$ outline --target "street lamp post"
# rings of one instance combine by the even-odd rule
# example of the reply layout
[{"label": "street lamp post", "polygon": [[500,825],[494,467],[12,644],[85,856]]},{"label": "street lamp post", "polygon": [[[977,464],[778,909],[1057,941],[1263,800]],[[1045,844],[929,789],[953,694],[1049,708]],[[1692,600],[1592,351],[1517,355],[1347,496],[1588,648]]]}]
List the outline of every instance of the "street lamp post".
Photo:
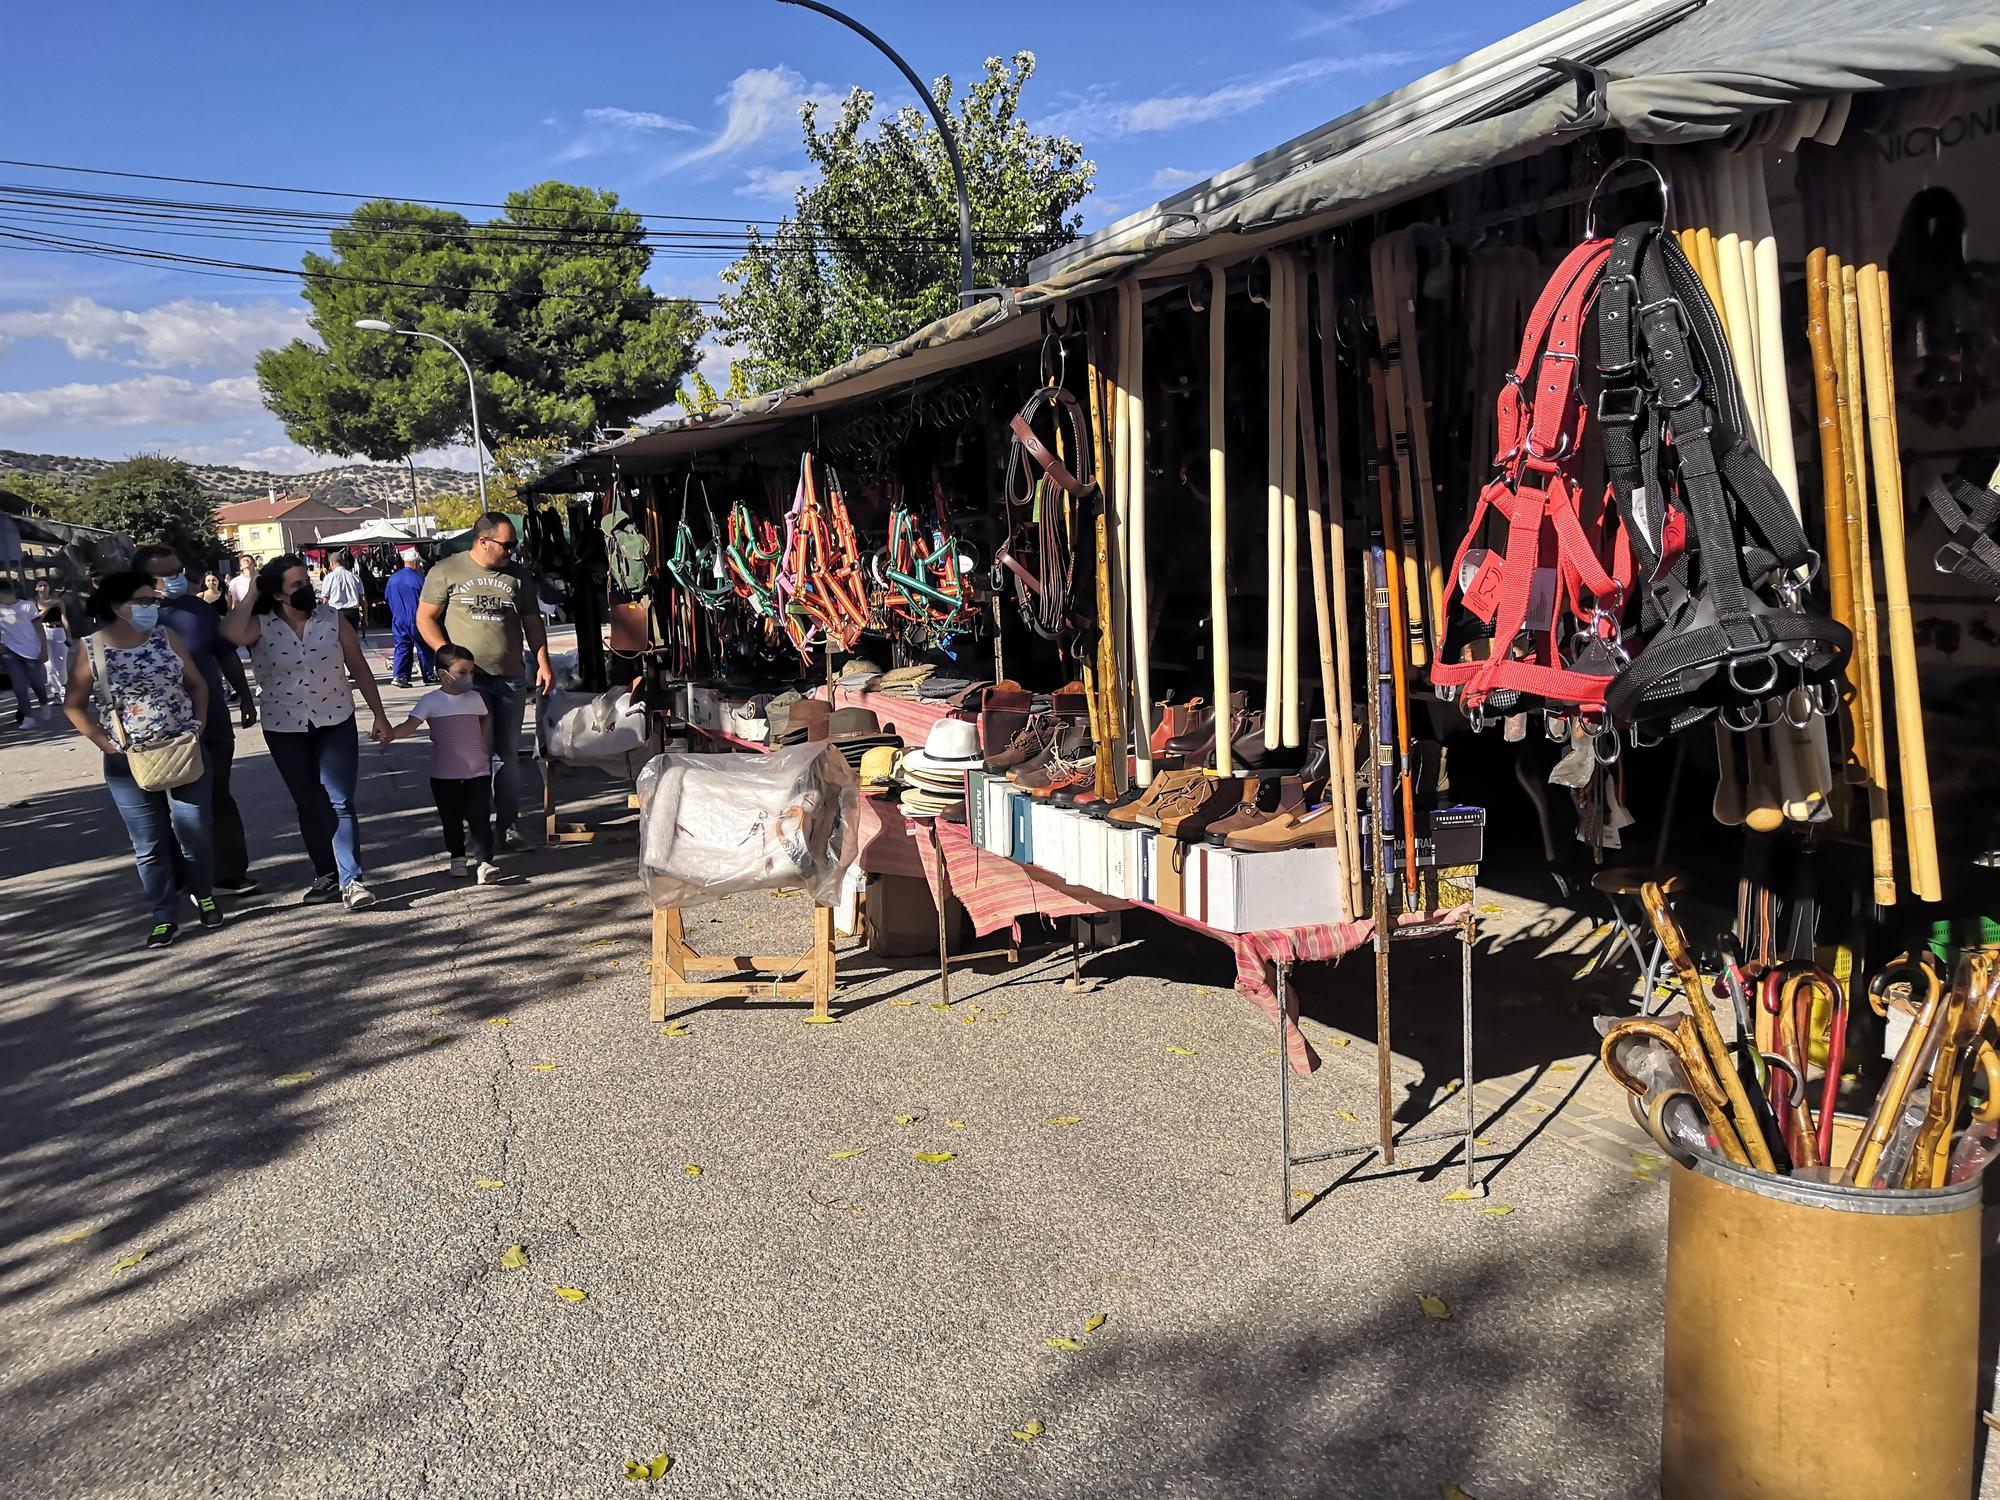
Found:
[{"label": "street lamp post", "polygon": [[447,348],[458,360],[466,375],[470,405],[473,443],[478,464],[477,477],[482,512],[487,509],[486,465],[478,415],[476,389],[472,369],[462,352],[450,341],[438,335],[417,330],[399,328],[381,319],[359,319],[352,325],[360,330],[378,333],[387,333],[433,341]]},{"label": "street lamp post", "polygon": [[959,223],[960,302],[968,301],[973,293],[972,227],[966,175],[952,126],[939,107],[930,90],[901,56],[867,26],[820,0],[778,0],[819,13],[844,25],[870,43],[897,67],[923,102],[938,127],[954,177]]}]

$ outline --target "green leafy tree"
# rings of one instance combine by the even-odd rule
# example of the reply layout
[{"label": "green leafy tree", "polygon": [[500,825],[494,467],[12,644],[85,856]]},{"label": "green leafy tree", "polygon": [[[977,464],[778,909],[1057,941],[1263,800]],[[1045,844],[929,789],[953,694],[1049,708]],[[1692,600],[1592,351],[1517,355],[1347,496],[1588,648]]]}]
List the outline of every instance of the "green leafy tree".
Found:
[{"label": "green leafy tree", "polygon": [[693,370],[688,384],[681,387],[674,400],[687,415],[705,415],[726,404],[737,404],[754,394],[742,363],[732,363],[726,391],[719,394],[699,369]]},{"label": "green leafy tree", "polygon": [[42,475],[23,472],[0,472],[0,489],[26,502],[32,510],[51,519],[76,522],[74,512],[81,498],[78,492]]},{"label": "green leafy tree", "polygon": [[450,351],[428,341],[356,330],[357,319],[370,318],[442,336],[461,349],[475,372],[483,439],[491,449],[512,438],[541,439],[566,448],[586,442],[598,426],[624,426],[668,403],[687,370],[705,323],[691,302],[660,299],[643,281],[652,257],[639,215],[618,205],[617,195],[553,181],[509,196],[499,218],[478,225],[451,211],[388,200],[367,203],[330,236],[333,255],[303,258],[304,292],[319,345],[300,340],[260,354],[256,369],[265,402],[293,440],[316,451],[396,461],[471,433],[464,373]]},{"label": "green leafy tree", "polygon": [[482,511],[477,493],[441,493],[420,501],[417,509],[421,515],[434,518],[439,530],[458,530],[472,525]]},{"label": "green leafy tree", "polygon": [[224,553],[216,532],[216,502],[185,463],[159,455],[139,455],[98,472],[64,520],[125,533],[141,545],[157,541],[173,547],[188,563],[214,561]]},{"label": "green leafy tree", "polygon": [[[958,221],[952,173],[940,133],[922,108],[909,106],[876,123],[874,94],[858,88],[849,94],[832,124],[821,131],[814,103],[801,107],[805,146],[818,180],[797,192],[794,212],[767,238],[752,230],[748,253],[721,274],[734,291],[724,293],[715,325],[724,342],[744,352],[747,380],[761,390],[815,373],[850,358],[857,348],[893,341],[958,307]],[[1029,260],[1076,238],[1082,222],[1076,208],[1091,190],[1096,169],[1079,144],[1060,134],[1034,134],[1019,116],[1022,92],[1036,70],[1033,53],[1019,52],[1009,61],[992,57],[952,117],[952,81],[939,77],[932,90],[953,124],[966,171],[973,224],[975,283],[986,286],[1021,283]]]}]

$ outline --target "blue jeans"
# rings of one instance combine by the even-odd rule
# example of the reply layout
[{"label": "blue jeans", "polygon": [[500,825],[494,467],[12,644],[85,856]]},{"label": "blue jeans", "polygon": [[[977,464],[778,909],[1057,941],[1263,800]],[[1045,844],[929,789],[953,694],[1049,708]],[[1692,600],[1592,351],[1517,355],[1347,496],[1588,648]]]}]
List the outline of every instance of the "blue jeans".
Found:
[{"label": "blue jeans", "polygon": [[474,674],[474,687],[484,701],[489,716],[493,755],[501,762],[493,777],[493,825],[496,839],[514,826],[518,811],[518,766],[527,689],[525,677],[500,677],[477,669]]},{"label": "blue jeans", "polygon": [[301,836],[316,876],[337,875],[342,887],[362,877],[355,791],[358,777],[358,732],[352,716],[339,724],[311,728],[303,732],[265,732],[266,745],[297,809]]},{"label": "blue jeans", "polygon": [[414,624],[406,626],[398,622],[392,627],[394,645],[391,670],[393,679],[406,682],[410,675],[411,661],[413,652],[423,680],[430,683],[435,677],[434,652],[416,631]]},{"label": "blue jeans", "polygon": [[180,900],[176,884],[176,844],[190,894],[200,897],[212,896],[211,790],[212,774],[204,756],[204,774],[192,784],[164,791],[143,791],[134,780],[124,754],[104,757],[105,786],[127,828],[135,853],[139,879],[156,922],[174,921]]},{"label": "blue jeans", "polygon": [[6,648],[0,648],[0,655],[4,655],[7,673],[17,702],[19,721],[25,725],[31,716],[30,693],[38,705],[46,705],[49,700],[47,683],[48,670],[47,663],[22,656]]}]

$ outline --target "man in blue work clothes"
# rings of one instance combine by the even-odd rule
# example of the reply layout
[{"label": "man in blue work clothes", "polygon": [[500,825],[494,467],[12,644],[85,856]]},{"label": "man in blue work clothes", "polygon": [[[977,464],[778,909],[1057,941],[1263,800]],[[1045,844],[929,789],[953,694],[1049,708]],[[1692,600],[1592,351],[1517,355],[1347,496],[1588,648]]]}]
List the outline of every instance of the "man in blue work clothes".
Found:
[{"label": "man in blue work clothes", "polygon": [[230,705],[222,690],[226,678],[239,695],[242,727],[248,728],[256,722],[256,713],[240,655],[219,633],[220,615],[190,585],[180,556],[172,546],[156,544],[140,548],[134,556],[133,570],[152,576],[160,599],[160,621],[176,635],[207,683],[208,715],[202,737],[203,754],[212,771],[213,843],[213,886],[217,893],[241,896],[257,893],[259,886],[248,874],[249,860],[243,820],[230,792],[235,740]]},{"label": "man in blue work clothes", "polygon": [[433,649],[420,633],[417,626],[417,610],[425,576],[418,552],[413,548],[404,548],[399,554],[402,565],[387,581],[384,592],[391,618],[393,643],[392,679],[397,687],[409,687],[413,653],[424,684],[436,683]]}]

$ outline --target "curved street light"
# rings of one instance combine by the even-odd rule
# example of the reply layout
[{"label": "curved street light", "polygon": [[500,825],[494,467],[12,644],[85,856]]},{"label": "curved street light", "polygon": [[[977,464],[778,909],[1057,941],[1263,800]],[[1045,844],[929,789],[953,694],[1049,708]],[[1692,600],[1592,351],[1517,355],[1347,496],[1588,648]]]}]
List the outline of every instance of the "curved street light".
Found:
[{"label": "curved street light", "polygon": [[968,301],[973,293],[972,227],[966,175],[952,126],[941,110],[930,90],[899,54],[865,25],[820,0],[778,0],[783,3],[811,10],[838,22],[861,36],[892,62],[915,90],[937,125],[954,177],[959,223],[960,302]]},{"label": "curved street light", "polygon": [[462,352],[450,341],[438,335],[417,330],[399,328],[384,320],[370,318],[356,320],[353,325],[356,329],[376,333],[386,333],[433,341],[447,348],[458,360],[466,375],[471,410],[472,438],[478,465],[477,478],[482,513],[487,509],[486,462],[481,437],[475,384],[472,369]]}]

